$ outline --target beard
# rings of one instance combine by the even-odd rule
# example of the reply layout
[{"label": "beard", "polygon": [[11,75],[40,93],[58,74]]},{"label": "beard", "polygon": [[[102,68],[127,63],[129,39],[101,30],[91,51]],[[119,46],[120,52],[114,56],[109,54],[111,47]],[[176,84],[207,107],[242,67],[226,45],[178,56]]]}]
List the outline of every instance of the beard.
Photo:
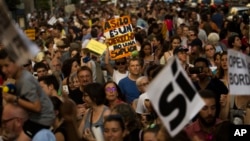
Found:
[{"label": "beard", "polygon": [[204,118],[200,116],[198,116],[198,118],[200,121],[200,122],[203,126],[208,128],[214,126],[216,122],[216,117],[211,115],[209,116],[205,118]]}]

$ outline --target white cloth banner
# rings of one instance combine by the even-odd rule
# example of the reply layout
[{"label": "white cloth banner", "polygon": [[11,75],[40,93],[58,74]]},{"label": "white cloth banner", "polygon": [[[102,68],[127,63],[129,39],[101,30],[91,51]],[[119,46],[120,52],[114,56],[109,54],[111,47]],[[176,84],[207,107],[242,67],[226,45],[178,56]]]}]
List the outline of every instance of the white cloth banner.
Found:
[{"label": "white cloth banner", "polygon": [[22,65],[26,64],[28,60],[28,59],[32,59],[39,51],[39,50],[38,46],[28,39],[26,35],[24,33],[13,21],[9,16],[8,11],[3,1],[0,1],[0,18],[0,41],[6,49],[11,59],[13,59],[17,64]]},{"label": "white cloth banner", "polygon": [[190,121],[199,111],[204,105],[204,101],[202,100],[195,87],[180,64],[179,60],[175,57],[172,58],[168,64],[158,75],[151,83],[147,91],[148,96],[152,103],[156,112],[163,122],[169,133],[172,137],[179,133]]},{"label": "white cloth banner", "polygon": [[228,68],[229,86],[229,93],[232,95],[250,95],[250,57],[240,52],[231,49],[229,50],[228,51]]}]

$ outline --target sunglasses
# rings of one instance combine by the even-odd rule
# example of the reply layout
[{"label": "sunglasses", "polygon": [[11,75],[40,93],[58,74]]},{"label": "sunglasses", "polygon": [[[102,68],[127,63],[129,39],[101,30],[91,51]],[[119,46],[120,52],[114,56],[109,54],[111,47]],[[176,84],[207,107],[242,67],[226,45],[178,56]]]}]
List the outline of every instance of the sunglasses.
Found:
[{"label": "sunglasses", "polygon": [[108,87],[104,90],[107,92],[113,92],[117,90],[115,87]]},{"label": "sunglasses", "polygon": [[116,65],[125,65],[127,63],[125,62],[115,62]]}]

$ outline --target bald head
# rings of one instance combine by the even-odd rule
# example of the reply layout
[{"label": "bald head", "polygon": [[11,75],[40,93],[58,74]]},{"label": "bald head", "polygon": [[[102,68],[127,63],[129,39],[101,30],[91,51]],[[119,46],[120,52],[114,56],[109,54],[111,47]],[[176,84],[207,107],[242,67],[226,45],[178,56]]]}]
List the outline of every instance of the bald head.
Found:
[{"label": "bald head", "polygon": [[11,117],[18,117],[23,119],[24,120],[28,119],[28,115],[27,111],[26,111],[22,108],[19,106],[14,104],[8,103],[9,104],[5,104],[3,108],[3,113],[2,115],[3,119]]}]

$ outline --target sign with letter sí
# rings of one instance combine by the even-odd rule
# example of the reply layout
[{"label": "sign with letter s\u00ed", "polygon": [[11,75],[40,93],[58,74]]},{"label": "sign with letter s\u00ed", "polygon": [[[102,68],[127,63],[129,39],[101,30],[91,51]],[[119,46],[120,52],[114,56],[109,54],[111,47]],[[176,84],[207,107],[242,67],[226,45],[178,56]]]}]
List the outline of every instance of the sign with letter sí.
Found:
[{"label": "sign with letter s\u00ed", "polygon": [[130,18],[129,16],[122,16],[124,17],[115,18],[110,20],[103,23],[104,35],[106,38],[106,42],[108,46],[111,59],[118,59],[124,57],[130,56],[131,52],[137,50],[135,37],[134,36],[133,29]]},{"label": "sign with letter s\u00ed", "polygon": [[228,52],[228,67],[229,85],[229,93],[233,95],[249,95],[250,93],[250,57],[246,55],[241,52],[236,51],[231,49],[229,49]]},{"label": "sign with letter s\u00ed", "polygon": [[39,51],[39,49],[36,44],[29,40],[22,30],[17,26],[9,16],[8,11],[3,1],[0,1],[0,26],[0,41],[6,49],[11,59],[13,59],[17,64],[22,65],[27,63],[27,60],[33,58]]},{"label": "sign with letter s\u00ed", "polygon": [[[188,76],[177,58],[173,57],[170,61],[156,77],[151,83],[148,88],[147,91],[148,96],[152,103],[156,112],[161,119],[169,133],[173,137],[181,131],[199,111],[204,105],[204,102],[199,95],[195,87]],[[161,79],[164,78],[164,81]]]}]

